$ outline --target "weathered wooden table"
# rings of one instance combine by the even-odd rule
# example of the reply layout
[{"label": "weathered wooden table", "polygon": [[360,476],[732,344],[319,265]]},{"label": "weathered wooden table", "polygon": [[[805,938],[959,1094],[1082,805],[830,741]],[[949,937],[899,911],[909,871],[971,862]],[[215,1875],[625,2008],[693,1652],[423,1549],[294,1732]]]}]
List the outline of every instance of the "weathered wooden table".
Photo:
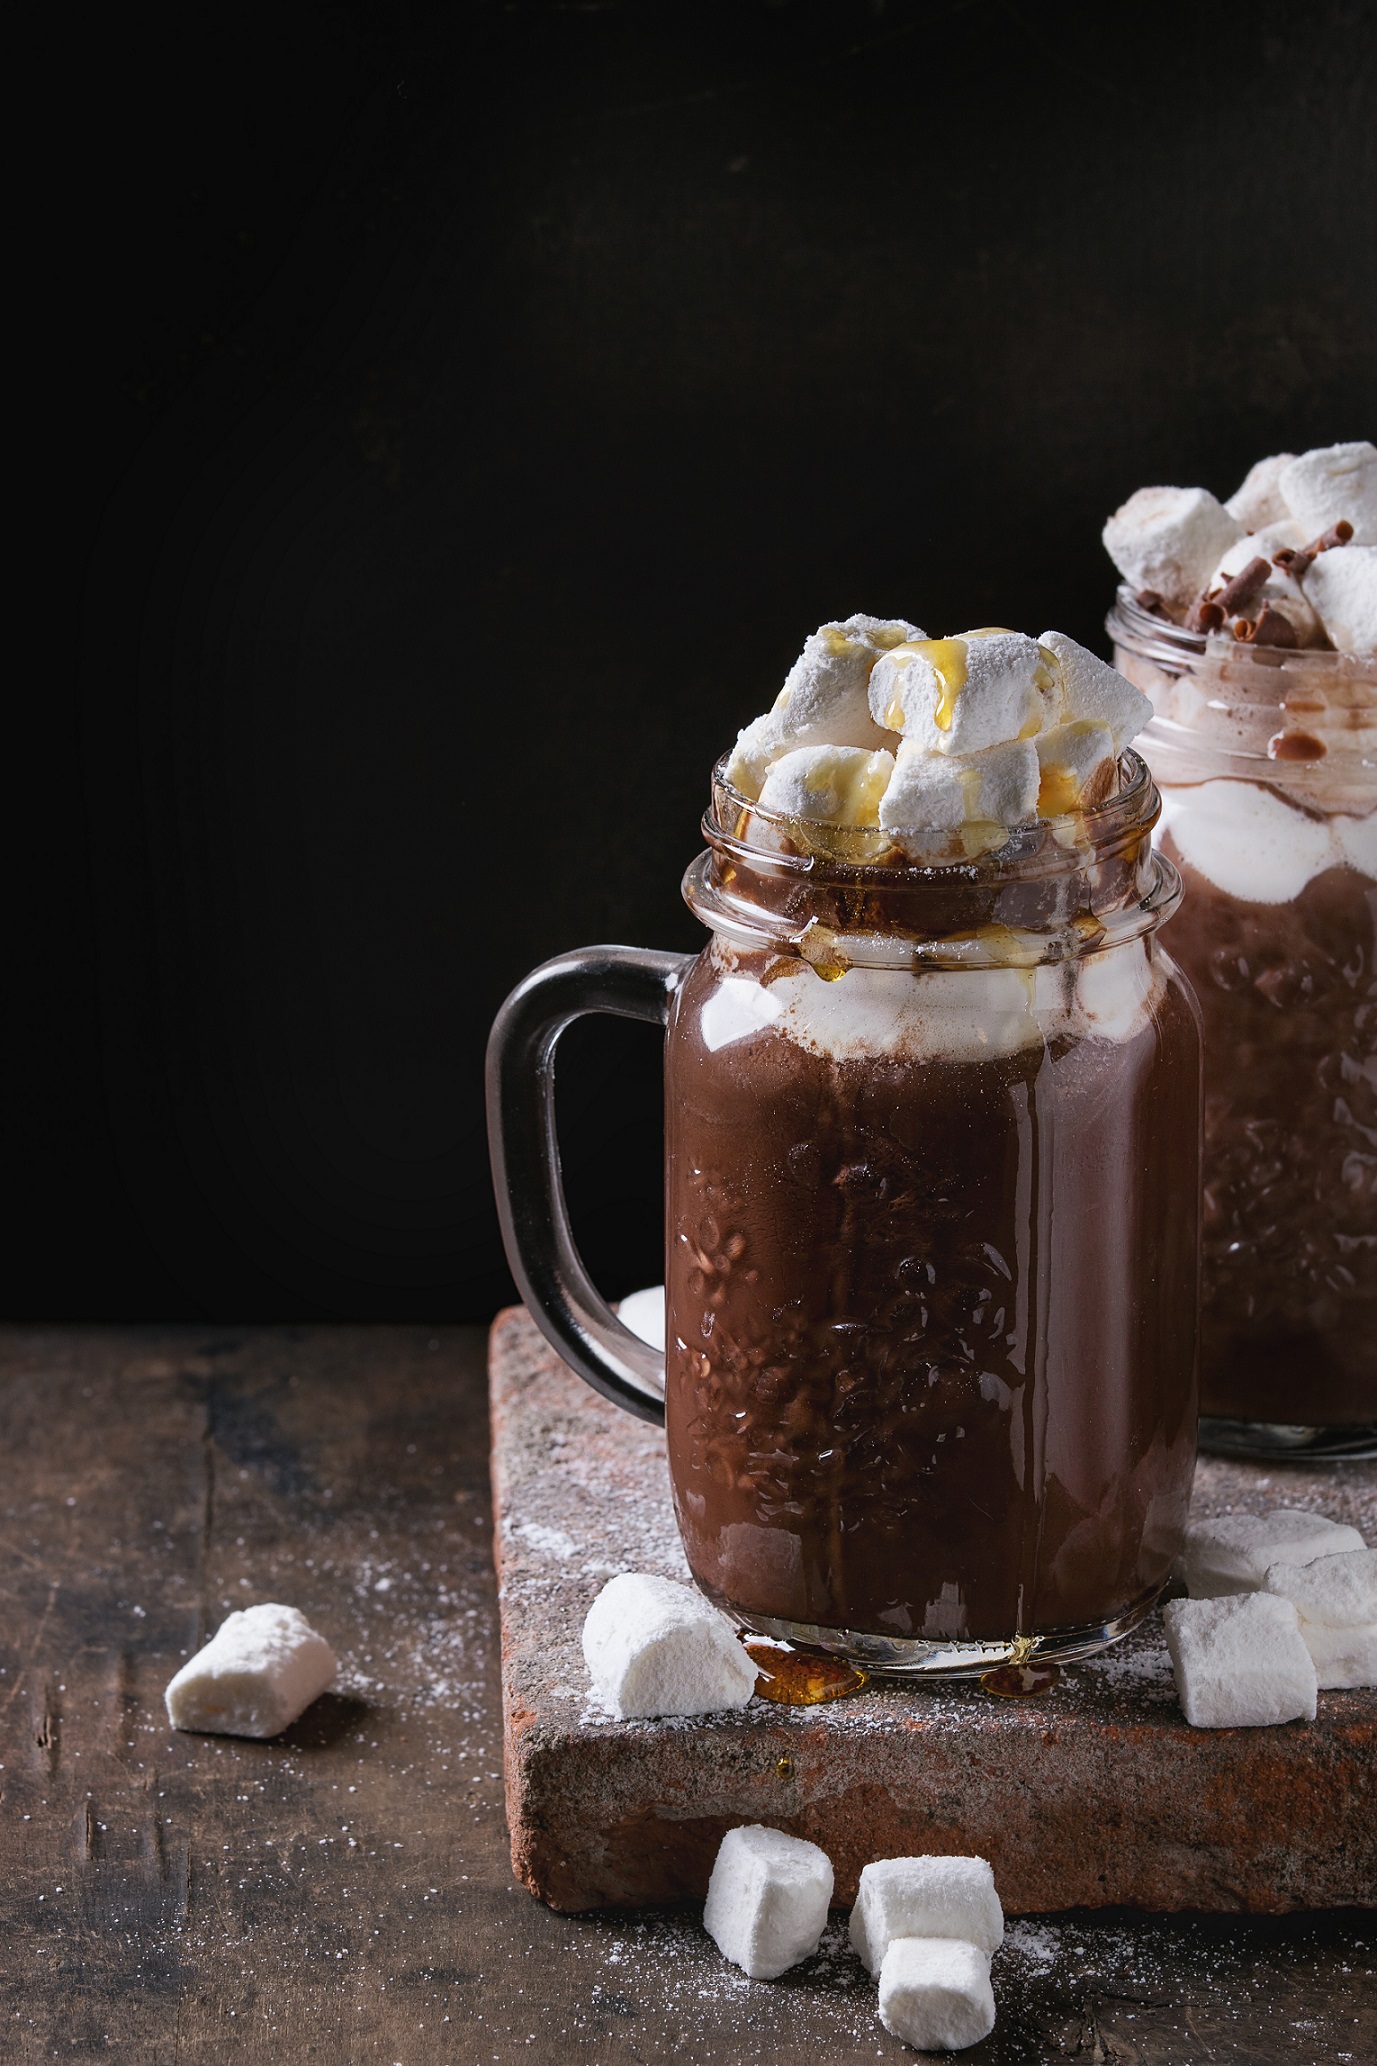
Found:
[{"label": "weathered wooden table", "polygon": [[[483,1329],[355,1329],[6,1330],[0,1337],[0,1667],[1,2058],[21,2062],[106,2055],[133,2061],[402,2062],[748,2062],[912,2057],[875,2022],[873,1992],[834,1924],[817,1958],[776,1984],[751,1983],[720,1961],[690,1908],[573,1919],[550,1912],[512,1883],[503,1817],[495,1605],[490,1545]],[[1377,2058],[1377,1916],[1353,1911],[1247,1920],[1099,1912],[1019,1919],[999,1963],[1000,2023],[971,2061],[1362,2062]],[[177,1735],[166,1727],[161,1691],[174,1668],[233,1605],[267,1597],[298,1603],[334,1641],[342,1680],[286,1737],[269,1745]]]}]

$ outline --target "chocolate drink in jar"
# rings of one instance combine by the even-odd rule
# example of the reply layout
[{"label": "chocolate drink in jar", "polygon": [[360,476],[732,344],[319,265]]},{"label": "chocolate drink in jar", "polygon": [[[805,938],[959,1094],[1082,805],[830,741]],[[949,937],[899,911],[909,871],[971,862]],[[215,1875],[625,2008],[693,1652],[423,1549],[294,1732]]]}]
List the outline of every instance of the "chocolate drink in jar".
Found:
[{"label": "chocolate drink in jar", "polygon": [[1172,949],[1195,983],[1205,1020],[1206,1084],[1202,1441],[1208,1447],[1258,1455],[1363,1455],[1377,1450],[1377,450],[1358,443],[1261,461],[1227,506],[1200,490],[1141,490],[1107,526],[1106,541],[1126,577],[1109,623],[1117,665],[1151,695],[1157,712],[1140,742],[1163,794],[1163,839],[1187,886]]},{"label": "chocolate drink in jar", "polygon": [[598,1386],[653,1417],[657,1358],[623,1333],[586,1283],[562,1224],[553,1147],[533,1083],[556,1029],[577,1009],[629,1009],[667,1022],[667,1340],[663,1399],[674,1506],[692,1575],[744,1627],[896,1672],[963,1673],[1033,1651],[1050,1658],[1085,1654],[1128,1630],[1160,1593],[1183,1535],[1194,1452],[1200,1045],[1194,1003],[1156,936],[1180,895],[1174,871],[1152,848],[1156,789],[1128,742],[1148,706],[1122,678],[1066,638],[991,631],[932,641],[908,623],[854,617],[812,635],[772,711],[748,727],[715,774],[703,853],[684,886],[713,939],[694,961],[600,949],[547,966],[510,1000],[493,1038],[494,1140],[513,1268],[549,1338]]}]

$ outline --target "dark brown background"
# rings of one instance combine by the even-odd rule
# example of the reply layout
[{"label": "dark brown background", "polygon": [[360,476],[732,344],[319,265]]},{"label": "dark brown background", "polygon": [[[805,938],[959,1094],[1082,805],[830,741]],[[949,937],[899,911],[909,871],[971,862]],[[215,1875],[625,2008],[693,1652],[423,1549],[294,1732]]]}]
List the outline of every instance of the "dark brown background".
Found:
[{"label": "dark brown background", "polygon": [[[19,1317],[485,1317],[506,1292],[485,1175],[478,1073],[485,1026],[512,979],[545,954],[593,938],[690,945],[677,894],[714,754],[769,698],[808,627],[854,608],[907,612],[937,631],[990,620],[1096,638],[1111,579],[1096,538],[1105,512],[1143,481],[1202,482],[1226,494],[1259,453],[1373,432],[1377,290],[1372,243],[1377,16],[1359,0],[1126,10],[895,1],[470,5],[299,5],[46,19],[48,42],[11,66],[15,119],[33,118],[21,213],[39,257],[21,323],[38,352],[17,413],[39,441],[42,492],[20,510],[37,563],[13,610],[40,635],[8,715],[9,997],[3,1018],[7,1192],[3,1309]],[[659,1275],[654,1038],[602,1026],[574,1037],[564,1081],[571,1180],[590,1257],[612,1293]]]}]

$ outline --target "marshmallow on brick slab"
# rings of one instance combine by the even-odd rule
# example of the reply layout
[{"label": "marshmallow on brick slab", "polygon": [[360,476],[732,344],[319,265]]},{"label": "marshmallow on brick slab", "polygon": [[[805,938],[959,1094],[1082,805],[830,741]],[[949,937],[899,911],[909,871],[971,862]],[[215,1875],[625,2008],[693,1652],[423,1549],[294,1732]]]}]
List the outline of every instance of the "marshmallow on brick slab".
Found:
[{"label": "marshmallow on brick slab", "polygon": [[1106,523],[1102,535],[1107,552],[1131,588],[1154,590],[1169,602],[1185,608],[1198,594],[1224,551],[1241,536],[1243,527],[1208,491],[1199,488],[1151,487],[1138,490]]},{"label": "marshmallow on brick slab", "polygon": [[1289,512],[1280,484],[1280,476],[1296,455],[1285,453],[1266,457],[1255,463],[1234,495],[1222,505],[1247,532],[1257,533],[1288,518]]},{"label": "marshmallow on brick slab", "polygon": [[935,1937],[960,1939],[977,1946],[988,1957],[1002,1943],[1004,1932],[1003,1913],[989,1863],[981,1857],[924,1855],[876,1861],[863,1868],[849,1926],[851,1943],[872,1975],[879,1971],[891,1942],[900,1937]]},{"label": "marshmallow on brick slab", "polygon": [[883,620],[857,613],[842,622],[825,624],[808,637],[770,712],[752,722],[740,733],[726,772],[730,782],[754,801],[771,765],[790,750],[806,745],[842,745],[874,750],[892,743],[871,715],[868,699],[869,676],[879,654],[905,641],[924,637],[922,631],[903,620]]},{"label": "marshmallow on brick slab", "polygon": [[1241,1597],[1170,1601],[1163,1611],[1165,1633],[1181,1707],[1191,1726],[1210,1728],[1263,1726],[1316,1717],[1317,1674],[1291,1602],[1269,1594],[1253,1592]]},{"label": "marshmallow on brick slab", "polygon": [[700,1595],[685,1586],[655,1575],[623,1574],[612,1579],[601,1591],[584,1621],[583,1651],[596,1691],[620,1719],[697,1714],[745,1707],[754,1692],[756,1669],[725,1617]]},{"label": "marshmallow on brick slab", "polygon": [[1339,651],[1365,657],[1377,653],[1377,546],[1351,544],[1332,548],[1318,555],[1301,580],[1305,597],[1318,616],[1331,641]]},{"label": "marshmallow on brick slab", "polygon": [[1366,1548],[1323,1555],[1307,1563],[1284,1561],[1268,1566],[1261,1589],[1291,1600],[1301,1618],[1335,1628],[1377,1624],[1377,1549]]},{"label": "marshmallow on brick slab", "polygon": [[1356,1529],[1307,1511],[1282,1508],[1265,1516],[1235,1515],[1189,1523],[1179,1563],[1180,1573],[1193,1600],[1254,1592],[1262,1586],[1269,1566],[1281,1563],[1308,1563],[1324,1555],[1364,1548],[1363,1539]]},{"label": "marshmallow on brick slab", "polygon": [[655,1348],[664,1350],[666,1338],[666,1293],[663,1284],[631,1292],[618,1303],[617,1316],[628,1330]]},{"label": "marshmallow on brick slab", "polygon": [[[913,747],[901,747],[879,808],[879,823],[904,848],[907,836],[936,831],[959,831],[967,835],[962,844],[968,854],[1003,844],[1007,829],[1031,819],[1036,812],[1039,782],[1038,755],[1033,741],[1022,739],[963,756],[930,756]],[[927,841],[911,841],[916,852],[926,850]]]},{"label": "marshmallow on brick slab", "polygon": [[996,2015],[987,1956],[975,1945],[951,1939],[913,1936],[892,1942],[879,1973],[879,2015],[885,2029],[919,2051],[959,2051],[979,2042],[993,2031]]},{"label": "marshmallow on brick slab", "polygon": [[1019,633],[995,631],[907,643],[880,657],[870,680],[870,707],[876,722],[930,754],[967,755],[994,745],[1032,737],[1044,722],[1048,708],[1046,659],[1034,641]]},{"label": "marshmallow on brick slab", "polygon": [[1118,761],[1114,739],[1108,727],[1090,719],[1080,719],[1054,727],[1038,736],[1033,743],[1041,774],[1036,807],[1040,818],[1052,818],[1092,808],[1106,800],[1112,791]]},{"label": "marshmallow on brick slab", "polygon": [[259,1738],[273,1737],[291,1725],[332,1682],[337,1662],[327,1641],[312,1629],[298,1608],[267,1602],[229,1615],[212,1640],[183,1665],[168,1684],[165,1698],[169,1720],[176,1729]]},{"label": "marshmallow on brick slab", "polygon": [[1277,1563],[1266,1570],[1263,1591],[1289,1600],[1297,1609],[1301,1633],[1315,1665],[1320,1688],[1350,1688],[1377,1685],[1377,1550],[1367,1548],[1323,1556],[1307,1564]]},{"label": "marshmallow on brick slab", "polygon": [[878,821],[879,805],[895,768],[894,756],[885,750],[869,752],[859,748],[827,744],[796,749],[782,756],[769,770],[760,792],[759,805],[765,809],[813,823],[843,826],[874,826]]},{"label": "marshmallow on brick slab", "polygon": [[827,1920],[833,1888],[833,1868],[827,1855],[819,1846],[760,1824],[731,1829],[722,1840],[710,1879],[702,1922],[723,1955],[754,1979],[773,1979],[816,1951]]},{"label": "marshmallow on brick slab", "polygon": [[1353,525],[1353,542],[1360,545],[1377,545],[1377,447],[1367,441],[1355,441],[1311,450],[1290,461],[1280,474],[1280,487],[1289,512],[1309,538],[1317,537],[1342,519]]},{"label": "marshmallow on brick slab", "polygon": [[1045,630],[1038,643],[1048,656],[1054,677],[1055,722],[1087,719],[1106,726],[1112,734],[1116,753],[1122,752],[1153,715],[1151,700],[1111,666],[1061,632]]},{"label": "marshmallow on brick slab", "polygon": [[1377,1687],[1377,1625],[1333,1628],[1300,1618],[1300,1631],[1315,1668],[1318,1687],[1326,1691]]}]

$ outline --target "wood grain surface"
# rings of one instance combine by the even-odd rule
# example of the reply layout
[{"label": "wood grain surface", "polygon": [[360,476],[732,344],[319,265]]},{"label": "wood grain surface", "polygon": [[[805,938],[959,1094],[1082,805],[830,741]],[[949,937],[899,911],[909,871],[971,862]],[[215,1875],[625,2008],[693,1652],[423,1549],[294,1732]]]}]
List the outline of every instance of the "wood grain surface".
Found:
[{"label": "wood grain surface", "polygon": [[[512,1884],[503,1811],[482,1330],[409,1328],[8,1330],[0,1334],[0,2058],[22,2062],[109,2057],[141,2062],[463,2062],[556,2061],[855,2062],[911,2056],[876,2023],[873,1993],[834,1920],[818,1956],[777,1984],[752,1983],[719,1959],[690,1908],[586,1919],[556,1916]],[[1255,1920],[1100,1913],[1020,1919],[996,1967],[1000,2023],[971,2061],[1361,2062],[1377,2056],[1374,1917],[1356,1911]],[[338,1649],[341,1681],[282,1739],[264,1744],[176,1734],[167,1727],[161,1692],[174,1669],[232,1607],[263,1598],[298,1604]]]}]

